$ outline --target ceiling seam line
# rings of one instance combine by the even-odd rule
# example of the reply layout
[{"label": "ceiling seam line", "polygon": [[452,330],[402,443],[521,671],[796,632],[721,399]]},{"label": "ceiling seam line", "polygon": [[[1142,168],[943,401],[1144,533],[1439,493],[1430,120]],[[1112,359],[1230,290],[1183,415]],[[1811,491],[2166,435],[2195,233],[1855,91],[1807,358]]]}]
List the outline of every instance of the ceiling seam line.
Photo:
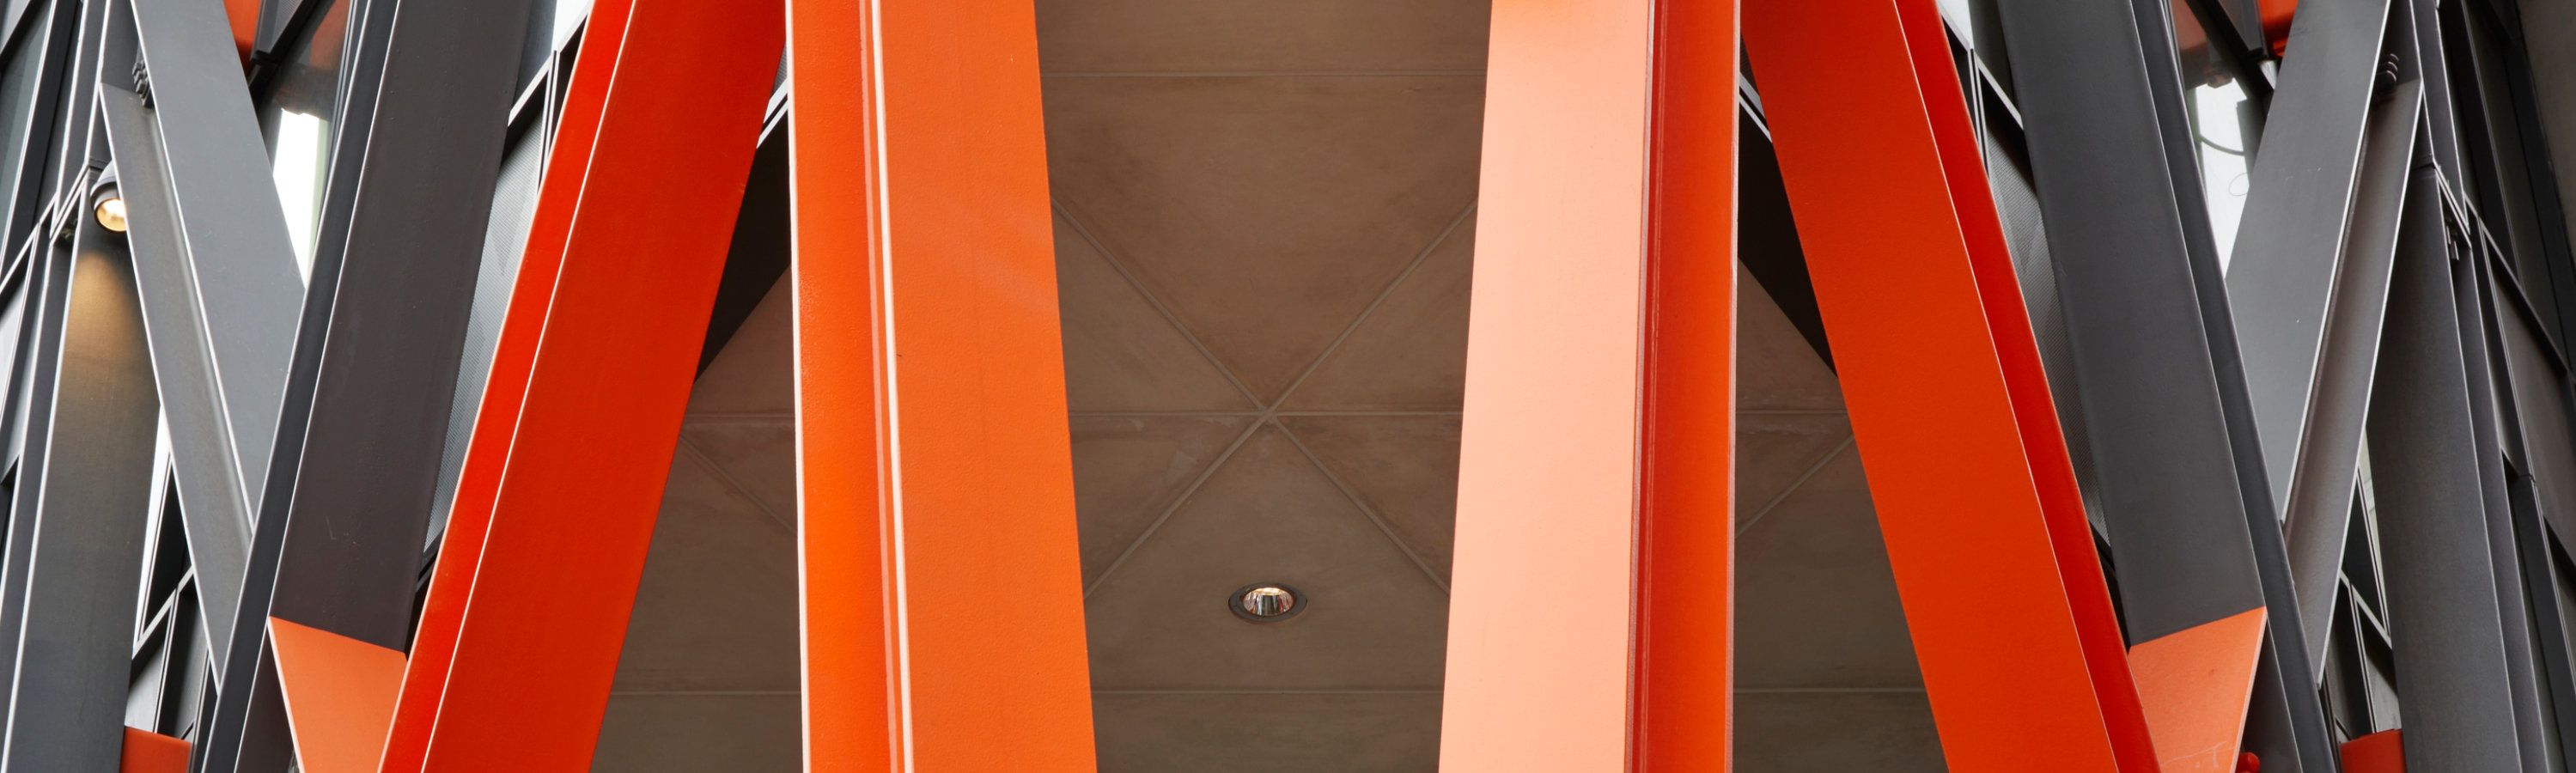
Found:
[{"label": "ceiling seam line", "polygon": [[682,451],[709,470],[718,480],[739,493],[771,520],[786,529],[791,538],[798,533],[797,527],[790,521],[780,516],[770,505],[748,487],[743,485],[722,465],[716,462],[692,441],[685,432],[679,436],[679,446]]},{"label": "ceiling seam line", "polygon": [[1187,341],[1254,407],[1267,409],[1264,403],[1195,333],[1110,250],[1095,235],[1063,202],[1051,196],[1050,207],[1135,291]]},{"label": "ceiling seam line", "polygon": [[1395,531],[1393,527],[1322,461],[1284,422],[1279,422],[1280,430],[1301,453],[1366,518],[1445,595],[1451,594],[1448,583]]},{"label": "ceiling seam line", "polygon": [[1100,588],[1166,523],[1177,513],[1219,468],[1258,431],[1266,419],[1258,419],[1252,422],[1190,482],[1134,540],[1084,588],[1083,597],[1085,602]]},{"label": "ceiling seam line", "polygon": [[1736,528],[1735,533],[1739,538],[1774,509],[1799,490],[1846,450],[1855,446],[1856,435],[1848,434],[1843,440],[1819,458],[1787,487],[1756,511],[1754,515]]}]

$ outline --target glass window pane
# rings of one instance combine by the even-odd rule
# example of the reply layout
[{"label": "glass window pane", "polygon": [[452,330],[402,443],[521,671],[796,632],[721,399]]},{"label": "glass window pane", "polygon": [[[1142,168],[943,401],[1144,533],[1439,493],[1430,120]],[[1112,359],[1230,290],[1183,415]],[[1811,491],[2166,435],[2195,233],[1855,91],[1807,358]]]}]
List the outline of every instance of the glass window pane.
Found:
[{"label": "glass window pane", "polygon": [[2261,120],[2260,107],[2250,99],[2231,58],[2217,49],[2203,22],[2186,0],[2172,0],[2169,4],[2173,16],[2176,47],[2207,207],[2222,272],[2229,264],[2249,186],[2252,154],[2259,140]]},{"label": "glass window pane", "polygon": [[330,148],[342,92],[341,67],[347,30],[347,3],[340,0],[324,0],[329,4],[316,15],[277,77],[260,114],[271,154],[274,178],[300,271],[309,279],[314,236],[330,164]]}]

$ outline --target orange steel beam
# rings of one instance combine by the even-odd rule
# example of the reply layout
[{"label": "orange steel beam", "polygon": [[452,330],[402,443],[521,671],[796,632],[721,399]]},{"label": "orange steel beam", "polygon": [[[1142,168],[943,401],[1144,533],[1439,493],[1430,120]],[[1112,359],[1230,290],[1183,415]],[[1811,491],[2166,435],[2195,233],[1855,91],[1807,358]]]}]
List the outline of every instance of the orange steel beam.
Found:
[{"label": "orange steel beam", "polygon": [[434,723],[499,488],[564,255],[566,239],[582,189],[633,0],[601,0],[593,5],[584,38],[588,41],[577,56],[551,144],[526,247],[492,361],[435,568],[423,606],[382,765],[385,773],[411,773],[418,770]]},{"label": "orange steel beam", "polygon": [[798,379],[807,762],[809,771],[1091,771],[1094,753],[1033,11],[1025,0],[790,0],[790,71],[798,97],[790,121],[795,212],[794,300]]},{"label": "orange steel beam", "polygon": [[1734,582],[1735,280],[1738,39],[1736,0],[1663,0],[1658,5],[1657,59],[1647,281],[1648,313],[1640,531],[1635,714],[1631,725],[1639,771],[1729,771],[1732,751]]},{"label": "orange steel beam", "polygon": [[124,728],[119,773],[186,773],[189,768],[192,745],[187,740],[131,728]]},{"label": "orange steel beam", "polygon": [[1469,352],[1441,760],[1448,770],[1726,770],[1730,745],[1734,277],[1735,5],[1731,0],[1502,0],[1494,6]]},{"label": "orange steel beam", "polygon": [[384,756],[385,771],[584,770],[590,762],[710,308],[782,42],[783,20],[776,4],[708,0],[607,0],[596,5],[539,206],[481,412]]},{"label": "orange steel beam", "polygon": [[2156,762],[2066,455],[1942,32],[1930,0],[1816,0],[1755,4],[1746,15],[1746,40],[1762,74],[1763,98],[1907,615],[1949,764],[1963,770],[2154,771]]},{"label": "orange steel beam", "polygon": [[272,648],[292,733],[298,770],[304,773],[368,773],[377,770],[406,663],[403,652],[273,617],[269,619]]}]

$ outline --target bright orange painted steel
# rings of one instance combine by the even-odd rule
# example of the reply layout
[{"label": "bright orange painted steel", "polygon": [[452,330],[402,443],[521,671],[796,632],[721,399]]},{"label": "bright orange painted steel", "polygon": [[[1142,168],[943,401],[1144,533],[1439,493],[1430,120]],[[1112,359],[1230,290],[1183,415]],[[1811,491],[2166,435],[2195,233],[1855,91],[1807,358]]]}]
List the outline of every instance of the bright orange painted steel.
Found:
[{"label": "bright orange painted steel", "polygon": [[[223,0],[229,27],[239,56],[246,64],[255,46],[263,0]],[[334,38],[316,38],[327,40]]]},{"label": "bright orange painted steel", "polygon": [[1958,83],[1944,28],[1933,0],[1896,0],[1925,113],[1930,120],[1959,226],[1965,241],[1996,354],[2056,555],[2069,558],[2056,562],[2105,720],[2126,768],[2155,771],[2154,747],[2126,657],[2126,645],[2099,558],[2019,283],[1990,188],[1978,138]]},{"label": "bright orange painted steel", "polygon": [[496,346],[435,570],[424,603],[384,757],[385,773],[418,772],[441,705],[446,677],[480,560],[503,470],[514,437],[577,204],[634,0],[598,0],[592,7],[584,36],[588,42],[577,56],[556,127],[517,280]]},{"label": "bright orange painted steel", "polygon": [[297,763],[302,773],[370,773],[378,768],[407,660],[402,652],[280,619],[270,618],[271,643],[294,740]]},{"label": "bright orange painted steel", "polygon": [[2362,736],[2340,745],[2343,773],[2406,773],[2401,730],[2388,730]]},{"label": "bright orange painted steel", "polygon": [[1460,771],[1625,770],[1723,771],[1729,750],[1732,555],[1735,11],[1729,0],[1502,0],[1494,6],[1469,352],[1441,767]]},{"label": "bright orange painted steel", "polygon": [[2082,515],[2055,422],[1948,58],[1929,0],[1817,0],[1753,5],[1746,15],[1746,39],[1762,76],[1764,102],[1887,542],[1949,764],[1958,770],[2153,771],[2153,749],[2135,698],[2090,540],[2077,544]]},{"label": "bright orange painted steel", "polygon": [[119,773],[186,773],[189,769],[192,746],[187,740],[125,727]]},{"label": "bright orange painted steel", "polygon": [[777,5],[703,0],[600,2],[574,83],[575,98],[545,188],[488,390],[443,555],[418,640],[384,762],[387,771],[583,770],[589,763],[706,322],[785,26]]},{"label": "bright orange painted steel", "polygon": [[2263,640],[2267,609],[2257,608],[2145,642],[2131,649],[2130,664],[2152,732],[2162,773],[2232,773],[2236,767],[2248,705]]},{"label": "bright orange painted steel", "polygon": [[1735,215],[1738,38],[1736,0],[1662,0],[1658,33],[1648,283],[1648,342],[1641,528],[1636,713],[1631,722],[1638,770],[1711,772],[1731,769],[1734,584],[1734,393],[1736,292]]},{"label": "bright orange painted steel", "polygon": [[791,120],[795,196],[795,284],[808,769],[816,771],[1091,771],[1094,757],[1033,10],[1025,0],[791,0],[791,71],[798,99]]}]

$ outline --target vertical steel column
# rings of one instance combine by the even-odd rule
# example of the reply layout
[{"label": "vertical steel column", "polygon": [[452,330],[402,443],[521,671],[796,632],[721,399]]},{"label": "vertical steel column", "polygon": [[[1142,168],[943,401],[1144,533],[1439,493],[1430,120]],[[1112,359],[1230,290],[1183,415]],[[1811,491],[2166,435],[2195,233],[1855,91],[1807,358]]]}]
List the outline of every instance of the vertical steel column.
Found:
[{"label": "vertical steel column", "polygon": [[144,551],[159,412],[132,268],[120,239],[84,213],[76,219],[70,282],[60,335],[60,364],[52,383],[42,385],[55,394],[50,433],[29,440],[43,443],[49,461],[40,477],[19,484],[35,490],[33,513],[21,618],[5,746],[0,746],[0,770],[15,773],[106,773],[117,770],[122,744],[120,721],[129,680],[141,557]]},{"label": "vertical steel column", "polygon": [[2473,284],[2451,248],[2435,183],[2420,174],[2409,196],[2389,307],[2389,323],[2368,423],[2389,614],[2408,769],[2424,771],[2525,771],[2504,646],[2491,550],[2467,372],[2474,363],[2464,354],[2460,319],[2454,284]]},{"label": "vertical steel column", "polygon": [[1731,740],[1732,513],[1736,10],[1732,0],[1505,1],[1494,8],[1470,338],[1442,746],[1442,767],[1455,770],[1727,770]]},{"label": "vertical steel column", "polygon": [[1763,97],[1889,550],[1949,765],[1959,770],[2151,771],[2157,767],[2036,353],[1936,16],[1928,0],[1759,3],[1746,18],[1746,37],[1761,75]]},{"label": "vertical steel column", "polygon": [[1736,0],[1663,0],[1657,4],[1651,179],[1647,205],[1645,363],[1638,528],[1635,713],[1630,722],[1637,770],[1715,773],[1731,770],[1733,713],[1735,364],[1738,83],[1740,49]]},{"label": "vertical steel column", "polygon": [[794,262],[807,766],[814,771],[953,770],[1090,771],[1094,757],[1049,214],[1034,17],[1029,3],[1006,0],[790,0]]},{"label": "vertical steel column", "polygon": [[516,421],[476,438],[443,553],[472,559],[440,563],[388,739],[384,769],[396,771],[581,770],[589,766],[708,314],[776,62],[783,26],[777,5],[693,0],[598,4],[578,79],[598,81],[596,121],[567,133],[588,135],[587,162],[549,181],[516,300],[548,282],[535,272],[553,268],[550,294],[511,310],[505,340],[477,430],[512,412]]}]

